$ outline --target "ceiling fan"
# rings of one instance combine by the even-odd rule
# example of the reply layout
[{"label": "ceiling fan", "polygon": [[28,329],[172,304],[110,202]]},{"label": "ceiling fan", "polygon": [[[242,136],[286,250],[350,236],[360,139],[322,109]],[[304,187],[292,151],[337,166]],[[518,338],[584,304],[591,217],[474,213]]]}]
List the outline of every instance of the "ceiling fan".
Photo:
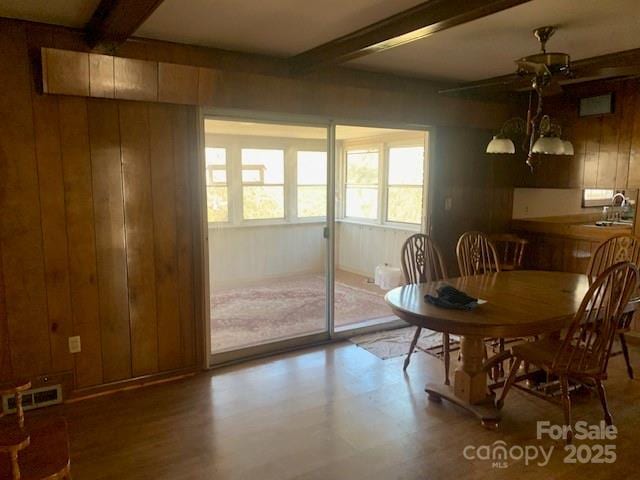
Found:
[{"label": "ceiling fan", "polygon": [[545,96],[554,95],[562,93],[562,85],[577,83],[606,78],[636,76],[640,75],[640,49],[631,50],[579,60],[572,62],[569,54],[562,52],[548,52],[546,47],[549,40],[557,30],[555,26],[545,26],[534,29],[533,33],[540,45],[540,52],[515,60],[516,69],[514,73],[494,78],[466,83],[455,87],[442,90],[438,93],[458,95],[479,95],[503,92],[521,92],[531,90],[537,90]]}]

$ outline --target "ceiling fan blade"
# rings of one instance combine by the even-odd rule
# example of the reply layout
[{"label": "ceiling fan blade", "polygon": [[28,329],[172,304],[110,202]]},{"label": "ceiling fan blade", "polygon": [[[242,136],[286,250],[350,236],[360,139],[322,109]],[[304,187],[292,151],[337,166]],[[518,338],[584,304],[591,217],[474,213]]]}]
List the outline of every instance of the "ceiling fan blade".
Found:
[{"label": "ceiling fan blade", "polygon": [[578,80],[585,81],[589,79],[634,76],[640,75],[640,64],[633,65],[613,66],[599,66],[595,65],[581,68],[579,67],[572,68],[573,78],[562,83],[576,83],[571,80]]},{"label": "ceiling fan blade", "polygon": [[511,85],[515,82],[520,81],[520,76],[513,74],[489,79],[471,82],[462,85],[441,90],[437,93],[444,94],[452,94],[470,92],[475,90],[479,91],[484,90],[499,90],[503,91],[507,90],[511,90]]}]

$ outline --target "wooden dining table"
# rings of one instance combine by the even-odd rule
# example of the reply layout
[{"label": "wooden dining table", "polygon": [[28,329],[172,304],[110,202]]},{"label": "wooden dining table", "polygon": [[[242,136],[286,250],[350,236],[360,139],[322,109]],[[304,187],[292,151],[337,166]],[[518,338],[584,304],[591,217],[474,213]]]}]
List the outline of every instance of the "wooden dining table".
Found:
[{"label": "wooden dining table", "polygon": [[[483,275],[455,278],[434,282],[401,286],[388,292],[385,297],[387,303],[398,317],[415,326],[431,330],[460,336],[461,361],[455,372],[453,386],[430,383],[425,387],[431,401],[440,401],[444,398],[464,408],[478,416],[485,427],[495,429],[500,418],[499,411],[495,408],[493,394],[488,392],[487,377],[491,358],[485,360],[485,339],[490,338],[515,338],[549,334],[561,330],[572,319],[589,287],[588,276],[573,273],[540,271],[510,271]],[[454,310],[437,307],[425,301],[425,294],[437,295],[436,288],[448,284],[476,298],[486,301],[472,310]]]}]

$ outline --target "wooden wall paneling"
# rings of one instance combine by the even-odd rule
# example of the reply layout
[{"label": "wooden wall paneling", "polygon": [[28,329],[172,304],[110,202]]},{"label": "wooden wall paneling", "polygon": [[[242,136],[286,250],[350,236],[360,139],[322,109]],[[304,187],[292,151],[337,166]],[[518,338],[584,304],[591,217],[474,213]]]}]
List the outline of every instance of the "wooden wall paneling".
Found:
[{"label": "wooden wall paneling", "polygon": [[153,201],[153,215],[155,266],[156,303],[158,330],[158,364],[161,371],[176,369],[182,367],[182,345],[178,290],[176,203],[172,115],[172,107],[164,105],[149,105],[149,122],[151,165],[151,174]]},{"label": "wooden wall paneling", "polygon": [[636,188],[640,187],[640,92],[638,92],[638,85],[635,83],[636,93],[633,99],[634,109],[634,113],[632,125],[631,136],[629,160],[628,185],[631,188]]},{"label": "wooden wall paneling", "polygon": [[45,93],[53,93],[66,95],[89,96],[90,92],[89,83],[89,53],[47,48],[42,50],[43,74],[43,88]]},{"label": "wooden wall paneling", "polygon": [[10,381],[13,377],[13,371],[11,363],[11,344],[9,336],[9,330],[6,312],[6,302],[3,271],[2,264],[2,244],[0,241],[0,382]]},{"label": "wooden wall paneling", "polygon": [[180,104],[194,105],[198,104],[199,96],[199,71],[198,67],[187,65],[182,65],[167,63],[158,63],[158,100],[161,102]]},{"label": "wooden wall paneling", "polygon": [[68,256],[68,243],[65,216],[65,190],[60,140],[58,98],[54,96],[44,95],[34,95],[33,102],[36,153],[38,169],[44,259],[50,342],[53,371],[73,370],[73,359],[68,346],[68,338],[73,335]]},{"label": "wooden wall paneling", "polygon": [[97,268],[99,290],[100,336],[103,355],[103,374],[105,382],[111,382],[131,377],[131,350],[125,234],[122,168],[121,163],[119,114],[117,103],[110,100],[88,99],[88,116],[92,171],[93,203],[95,222]]},{"label": "wooden wall paneling", "polygon": [[86,99],[73,97],[59,97],[61,143],[64,179],[65,185],[65,203],[69,258],[69,265],[74,334],[81,337],[82,351],[76,354],[76,387],[85,387],[99,384],[103,381],[97,270],[95,226],[93,204],[92,177]]},{"label": "wooden wall paneling", "polygon": [[616,184],[616,176],[618,159],[619,125],[620,116],[618,111],[617,113],[602,116],[601,125],[601,133],[598,152],[598,164],[596,185],[601,188],[613,188]]},{"label": "wooden wall paneling", "polygon": [[90,95],[94,97],[115,98],[115,86],[114,57],[93,53],[89,53],[89,85]]},{"label": "wooden wall paneling", "polygon": [[602,126],[602,116],[592,116],[590,117],[585,117],[580,120],[584,125],[585,138],[584,151],[584,169],[583,186],[586,188],[593,188],[597,187],[598,168],[598,160]]},{"label": "wooden wall paneling", "polygon": [[199,168],[199,161],[193,145],[195,141],[192,137],[195,133],[190,116],[195,117],[192,107],[178,107],[172,110],[173,122],[173,151],[175,179],[175,195],[177,238],[177,256],[178,288],[182,342],[182,351],[184,366],[191,366],[195,364],[196,358],[196,298],[200,299],[199,294],[194,291],[196,286],[194,278],[194,260],[196,249],[199,245],[195,237],[201,235],[200,230],[194,226],[194,213],[192,203],[194,198],[199,198],[200,192],[199,186],[192,181],[195,169]]},{"label": "wooden wall paneling", "polygon": [[220,73],[216,70],[199,67],[198,70],[198,104],[204,106],[211,106],[215,105],[220,81]]},{"label": "wooden wall paneling", "polygon": [[158,101],[158,63],[143,60],[114,57],[114,64],[115,88],[115,98],[122,99],[148,101]]},{"label": "wooden wall paneling", "polygon": [[23,25],[1,20],[0,25],[0,80],[4,93],[0,98],[0,109],[3,119],[0,142],[0,199],[2,206],[0,213],[0,235],[5,296],[5,306],[11,347],[11,361],[14,375],[31,376],[47,372],[51,367],[51,358],[45,287],[44,260],[39,199],[37,164],[34,145],[34,131],[31,98],[31,81],[25,30]]},{"label": "wooden wall paneling", "polygon": [[132,370],[134,377],[158,372],[158,334],[155,279],[153,209],[151,183],[148,103],[119,102],[124,194],[124,200],[130,321],[131,330]]},{"label": "wooden wall paneling", "polygon": [[619,189],[623,189],[627,187],[629,176],[629,163],[635,108],[635,100],[637,93],[637,82],[631,81],[625,81],[621,88],[622,98],[618,100],[619,116],[619,130],[617,150],[616,169],[616,182],[615,187]]}]

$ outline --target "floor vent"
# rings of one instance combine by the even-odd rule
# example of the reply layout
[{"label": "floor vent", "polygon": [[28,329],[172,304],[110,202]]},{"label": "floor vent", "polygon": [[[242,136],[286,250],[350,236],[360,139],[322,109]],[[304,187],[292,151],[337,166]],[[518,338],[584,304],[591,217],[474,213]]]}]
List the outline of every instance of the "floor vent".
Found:
[{"label": "floor vent", "polygon": [[[52,385],[50,386],[42,387],[29,390],[23,392],[23,399],[22,403],[25,410],[35,409],[62,403],[62,392],[61,385]],[[15,413],[16,407],[14,395],[3,395],[2,400],[2,408],[5,413]]]}]

